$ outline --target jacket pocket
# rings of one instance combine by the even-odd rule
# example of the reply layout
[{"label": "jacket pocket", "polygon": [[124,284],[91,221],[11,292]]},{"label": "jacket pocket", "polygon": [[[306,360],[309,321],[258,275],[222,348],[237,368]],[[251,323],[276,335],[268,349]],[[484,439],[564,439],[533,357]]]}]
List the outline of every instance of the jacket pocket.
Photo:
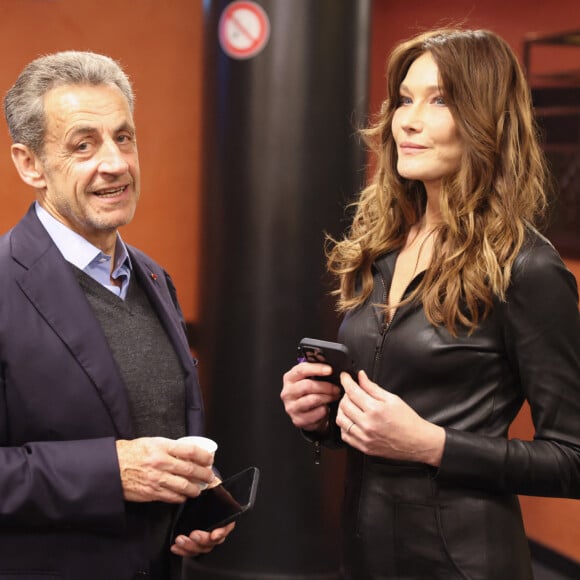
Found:
[{"label": "jacket pocket", "polygon": [[406,571],[413,571],[413,578],[423,578],[447,580],[471,580],[471,577],[466,574],[456,565],[449,552],[441,528],[439,507],[436,505],[398,502],[394,506],[394,555],[397,570],[402,572],[401,577],[405,577]]},{"label": "jacket pocket", "polygon": [[458,568],[464,572],[466,577],[476,580],[492,578],[496,580],[533,580],[529,550],[519,508],[519,504],[516,497],[491,494],[466,490],[449,495],[442,493],[438,507],[442,538],[450,558]]}]

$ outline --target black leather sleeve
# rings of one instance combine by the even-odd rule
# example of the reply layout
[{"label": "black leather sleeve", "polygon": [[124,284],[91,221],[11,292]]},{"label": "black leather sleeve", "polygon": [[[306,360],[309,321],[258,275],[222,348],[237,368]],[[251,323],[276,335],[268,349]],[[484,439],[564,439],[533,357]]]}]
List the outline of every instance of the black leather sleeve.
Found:
[{"label": "black leather sleeve", "polygon": [[510,440],[488,437],[448,428],[444,454],[438,476],[494,491],[528,495],[580,498],[580,321],[577,286],[574,276],[569,272],[552,246],[546,240],[536,239],[520,253],[515,263],[506,302],[501,304],[505,343],[510,364],[516,371],[522,391],[530,406],[535,432],[533,441]]}]

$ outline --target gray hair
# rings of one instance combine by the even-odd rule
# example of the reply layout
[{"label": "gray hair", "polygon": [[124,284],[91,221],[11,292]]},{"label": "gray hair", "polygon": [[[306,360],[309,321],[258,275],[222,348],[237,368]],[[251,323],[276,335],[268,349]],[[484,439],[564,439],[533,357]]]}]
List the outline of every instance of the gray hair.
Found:
[{"label": "gray hair", "polygon": [[4,99],[4,111],[12,142],[26,145],[35,153],[39,154],[43,151],[45,134],[44,97],[48,91],[56,87],[66,85],[96,85],[109,84],[116,85],[126,98],[131,112],[134,107],[134,95],[130,81],[118,63],[109,57],[91,52],[65,51],[39,57],[26,66],[14,84],[8,91]]}]

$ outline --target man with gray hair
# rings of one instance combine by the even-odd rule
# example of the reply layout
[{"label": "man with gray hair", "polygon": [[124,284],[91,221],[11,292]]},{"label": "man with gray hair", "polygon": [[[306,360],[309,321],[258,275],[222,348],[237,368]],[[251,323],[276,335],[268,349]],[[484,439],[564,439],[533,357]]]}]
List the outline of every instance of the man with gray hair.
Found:
[{"label": "man with gray hair", "polygon": [[188,348],[183,319],[171,279],[161,267],[137,249],[124,243],[117,230],[132,220],[139,196],[140,173],[133,113],[134,97],[129,79],[114,60],[94,53],[69,51],[40,57],[27,66],[4,98],[5,113],[12,141],[11,156],[21,179],[35,190],[36,199],[23,219],[0,240],[0,519],[0,578],[85,580],[180,579],[180,556],[193,556],[209,551],[226,538],[234,524],[210,532],[195,530],[188,536],[169,537],[176,506],[199,493],[202,486],[216,483],[210,454],[200,448],[175,444],[178,437],[203,434],[203,408],[196,369]]}]

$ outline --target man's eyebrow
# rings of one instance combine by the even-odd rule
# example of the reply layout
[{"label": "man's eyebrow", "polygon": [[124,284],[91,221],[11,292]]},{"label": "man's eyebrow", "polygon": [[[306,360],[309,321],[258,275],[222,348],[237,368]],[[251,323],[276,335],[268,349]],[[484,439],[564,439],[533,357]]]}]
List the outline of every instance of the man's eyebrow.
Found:
[{"label": "man's eyebrow", "polygon": [[135,134],[136,130],[135,126],[132,124],[128,122],[124,122],[117,128],[115,132],[118,133],[122,131],[126,131]]},{"label": "man's eyebrow", "polygon": [[78,135],[89,134],[96,131],[94,130],[96,130],[94,126],[87,125],[85,126],[77,126],[71,129],[67,134],[67,138],[73,138],[77,136]]},{"label": "man's eyebrow", "polygon": [[[87,135],[97,132],[98,128],[92,125],[83,125],[72,128],[67,135],[67,139],[73,139],[78,136]],[[124,122],[117,127],[114,131],[115,134],[126,131],[134,135],[136,132],[135,126],[128,122]]]}]

